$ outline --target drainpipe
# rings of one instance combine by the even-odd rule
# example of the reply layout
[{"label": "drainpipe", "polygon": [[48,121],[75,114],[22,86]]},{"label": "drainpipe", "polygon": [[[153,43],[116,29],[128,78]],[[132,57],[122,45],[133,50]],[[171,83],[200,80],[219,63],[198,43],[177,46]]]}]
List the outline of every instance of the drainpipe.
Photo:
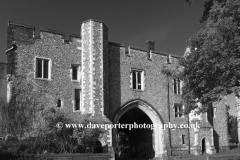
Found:
[{"label": "drainpipe", "polygon": [[[169,123],[171,122],[170,119],[171,121],[170,115],[171,117],[170,108],[170,98],[169,91],[170,93],[169,89],[170,90],[169,78],[169,74],[167,74],[168,82],[168,105],[169,119]],[[169,126],[169,140],[170,154],[172,157],[172,152],[171,137],[171,130]],[[167,63],[170,64],[170,62]]]},{"label": "drainpipe", "polygon": [[[191,153],[190,150],[190,128],[188,128],[188,135],[189,141],[188,139],[189,147],[189,155]],[[188,114],[188,126],[190,126],[190,122],[189,113]]]}]

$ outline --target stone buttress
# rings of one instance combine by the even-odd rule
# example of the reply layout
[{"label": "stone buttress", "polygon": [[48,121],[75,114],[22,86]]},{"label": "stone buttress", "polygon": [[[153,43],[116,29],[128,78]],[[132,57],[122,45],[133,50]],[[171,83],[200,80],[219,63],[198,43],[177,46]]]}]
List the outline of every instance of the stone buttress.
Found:
[{"label": "stone buttress", "polygon": [[[109,106],[109,97],[108,92],[109,94],[108,70],[108,29],[103,22],[96,20],[91,19],[82,23],[81,31],[82,41],[82,53],[81,57],[82,75],[82,99],[81,103],[82,113],[86,114],[90,114],[97,119],[101,119],[105,121],[105,123],[111,123],[108,118]],[[112,130],[108,128],[108,131],[103,138],[106,143],[110,149],[112,145]]]},{"label": "stone buttress", "polygon": [[108,53],[108,45],[107,28],[102,22],[95,20],[89,20],[82,23],[81,33],[82,37],[82,59],[81,63],[82,67],[82,112],[87,114],[91,114],[96,117],[104,115],[105,106],[106,108],[107,102],[105,103],[104,99],[106,99],[107,94],[104,94],[104,90],[109,89],[107,88],[108,76],[107,78],[108,67],[107,63],[108,61],[107,57]]}]

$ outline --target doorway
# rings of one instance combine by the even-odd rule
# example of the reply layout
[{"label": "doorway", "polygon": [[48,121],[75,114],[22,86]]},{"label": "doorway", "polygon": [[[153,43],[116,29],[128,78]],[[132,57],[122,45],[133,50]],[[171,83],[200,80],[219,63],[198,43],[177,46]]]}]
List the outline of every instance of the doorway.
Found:
[{"label": "doorway", "polygon": [[206,141],[204,137],[202,140],[202,154],[206,153]]}]

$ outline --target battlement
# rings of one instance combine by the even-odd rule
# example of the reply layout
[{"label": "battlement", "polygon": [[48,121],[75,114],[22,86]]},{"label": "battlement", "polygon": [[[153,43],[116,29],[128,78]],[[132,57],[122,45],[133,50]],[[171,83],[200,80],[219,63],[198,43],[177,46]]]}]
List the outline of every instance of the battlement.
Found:
[{"label": "battlement", "polygon": [[[36,39],[40,39],[44,38],[44,34],[46,33],[54,35],[59,36],[63,43],[68,44],[76,40],[76,38],[79,43],[82,40],[81,35],[68,33],[70,34],[67,38],[65,33],[61,31],[51,29],[43,28],[40,29],[40,35],[36,35],[35,28],[35,26],[28,25],[19,23],[14,23],[16,22],[9,21],[8,24],[8,48],[11,48],[13,42],[28,43],[32,44],[35,43]],[[173,54],[169,54],[161,52],[154,50],[154,41],[147,41],[147,48],[141,48],[133,46],[128,46],[128,47],[123,44],[112,42],[108,42],[108,45],[113,46],[124,48],[125,48],[125,55],[129,57],[134,57],[134,55],[139,54],[137,53],[142,54],[146,56],[146,58],[150,61],[155,60],[153,59],[153,55],[166,57],[165,58],[178,60],[182,58],[184,58]],[[93,19],[89,19],[87,20],[82,22],[82,23],[86,23],[90,21],[93,21],[101,23],[108,29],[106,25],[101,21]],[[131,53],[136,53],[134,54]]]},{"label": "battlement", "polygon": [[10,48],[12,44],[13,41],[17,42],[26,43],[35,43],[35,40],[43,38],[42,35],[47,32],[48,33],[55,35],[59,35],[63,42],[64,43],[68,44],[69,42],[73,42],[75,38],[76,39],[81,40],[81,36],[76,34],[69,33],[69,35],[70,36],[66,37],[64,32],[51,29],[43,28],[40,29],[40,35],[36,35],[35,28],[35,26],[28,25],[9,21],[8,24],[8,48]]},{"label": "battlement", "polygon": [[[108,42],[108,45],[111,46],[122,48],[125,50],[125,55],[128,57],[133,57],[139,54],[143,54],[146,58],[147,59],[150,61],[154,60],[153,57],[154,57],[153,55],[157,56],[161,56],[165,58],[166,59],[172,59],[169,61],[177,61],[183,58],[183,57],[177,55],[171,54],[169,54],[162,52],[154,50],[150,50],[148,54],[148,49],[136,47],[134,46],[126,46],[123,44],[112,42]],[[136,54],[133,54],[134,53]]]},{"label": "battlement", "polygon": [[15,26],[27,28],[35,30],[35,26],[28,25],[20,23],[12,22],[13,21],[8,21],[8,26]]},{"label": "battlement", "polygon": [[42,32],[45,32],[53,34],[58,35],[62,37],[62,39],[65,39],[65,33],[61,31],[54,30],[45,28],[41,28],[40,31],[40,36]]}]

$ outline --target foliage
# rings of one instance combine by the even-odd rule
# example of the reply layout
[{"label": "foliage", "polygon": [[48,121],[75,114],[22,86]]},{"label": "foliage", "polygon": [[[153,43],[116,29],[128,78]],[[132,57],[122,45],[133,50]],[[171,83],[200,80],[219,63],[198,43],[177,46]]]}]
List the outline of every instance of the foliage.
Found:
[{"label": "foliage", "polygon": [[[95,146],[96,142],[100,136],[100,134],[104,134],[106,132],[100,128],[87,128],[87,125],[91,123],[94,124],[97,122],[95,119],[90,117],[86,115],[83,115],[80,120],[80,121],[77,122],[73,120],[60,110],[56,108],[50,108],[42,112],[43,118],[42,126],[40,128],[38,132],[39,133],[40,133],[38,136],[47,147],[44,148],[49,152],[66,153],[75,153],[79,147],[82,148],[90,148]],[[67,128],[65,124],[81,124],[84,126],[73,128],[75,127]],[[59,123],[63,124],[62,128],[56,127],[56,124],[60,124]]]},{"label": "foliage", "polygon": [[[88,152],[93,152],[93,150],[99,137],[105,133],[106,131],[100,128],[87,128],[86,125],[95,124],[100,121],[95,120],[95,119],[85,115],[81,118],[80,122],[76,122],[74,121],[58,108],[47,108],[41,112],[42,119],[37,127],[36,126],[34,137],[27,137],[19,141],[15,141],[12,143],[9,141],[3,144],[2,149],[7,153],[27,153],[31,154],[42,153],[73,153],[86,152],[87,148],[91,150]],[[64,124],[77,124],[79,123],[84,124],[82,128],[67,128]],[[64,125],[61,127],[57,127],[58,122]]]},{"label": "foliage", "polygon": [[193,2],[192,0],[185,0],[186,2],[189,6],[190,8],[192,6]]},{"label": "foliage", "polygon": [[40,126],[38,126],[36,134],[37,139],[41,139],[41,151],[39,152],[44,152],[44,150],[49,151],[47,152],[69,153],[73,153],[74,149],[77,147],[77,143],[72,136],[73,132],[72,128],[69,129],[65,128],[57,128],[56,125],[59,122],[63,124],[73,123],[73,121],[62,112],[58,109],[52,108],[48,108],[41,112],[42,116],[40,122],[41,120]]},{"label": "foliage", "polygon": [[240,62],[240,25],[240,0],[224,0],[220,2],[216,1],[215,0],[209,13],[207,21],[206,29],[201,30],[188,41],[190,52],[180,63],[184,68],[184,71],[182,77],[184,81],[183,94],[184,105],[187,106],[187,111],[196,108],[196,102],[199,102],[203,104],[202,111],[206,111],[211,103],[220,100],[224,96],[233,93],[239,97]]},{"label": "foliage", "polygon": [[1,103],[2,113],[3,129],[6,135],[11,135],[17,137],[21,139],[22,138],[33,130],[33,126],[35,121],[36,113],[42,109],[41,101],[40,103],[39,99],[39,95],[34,90],[34,85],[31,83],[29,81],[26,77],[22,76],[14,76],[10,82],[9,82],[11,86],[11,96],[8,102],[2,101]]},{"label": "foliage", "polygon": [[183,71],[183,68],[177,64],[164,64],[162,70],[161,69],[162,73],[165,73],[163,74],[167,75],[173,78],[180,78]]},{"label": "foliage", "polygon": [[237,143],[238,143],[238,130],[237,117],[232,115],[229,115],[228,122],[228,130],[230,137],[230,142]]},{"label": "foliage", "polygon": [[91,124],[98,124],[100,123],[98,122],[102,122],[99,124],[103,124],[104,122],[98,121],[97,119],[92,118],[85,115],[85,116],[80,122],[83,126],[82,128],[78,128],[73,130],[73,137],[77,139],[79,145],[83,146],[84,148],[88,148],[95,147],[96,143],[97,140],[98,142],[98,138],[102,136],[106,131],[103,129],[97,127],[89,128],[88,125]]},{"label": "foliage", "polygon": [[[201,23],[205,22],[208,18],[210,13],[210,11],[214,3],[214,2],[218,2],[220,3],[224,1],[225,0],[208,0],[204,1],[204,10],[202,16],[200,20]],[[190,8],[193,4],[193,0],[186,0],[186,2],[189,6]]]},{"label": "foliage", "polygon": [[[54,153],[72,153],[77,152],[78,148],[93,148],[100,135],[104,135],[105,131],[99,128],[95,128],[93,129],[85,127],[88,123],[98,123],[102,122],[86,115],[82,116],[81,120],[77,122],[75,121],[61,110],[62,109],[44,106],[42,101],[43,97],[38,90],[34,82],[23,76],[15,75],[17,76],[12,77],[10,82],[11,88],[11,96],[8,102],[3,101],[0,103],[2,110],[2,117],[4,126],[3,126],[7,139],[5,143],[1,145],[3,150],[7,153],[18,153],[23,152],[35,154],[36,153],[43,153],[47,152]],[[64,124],[80,124],[84,124],[84,128],[66,128]],[[63,124],[63,128],[56,127],[56,124],[60,122]]]}]

